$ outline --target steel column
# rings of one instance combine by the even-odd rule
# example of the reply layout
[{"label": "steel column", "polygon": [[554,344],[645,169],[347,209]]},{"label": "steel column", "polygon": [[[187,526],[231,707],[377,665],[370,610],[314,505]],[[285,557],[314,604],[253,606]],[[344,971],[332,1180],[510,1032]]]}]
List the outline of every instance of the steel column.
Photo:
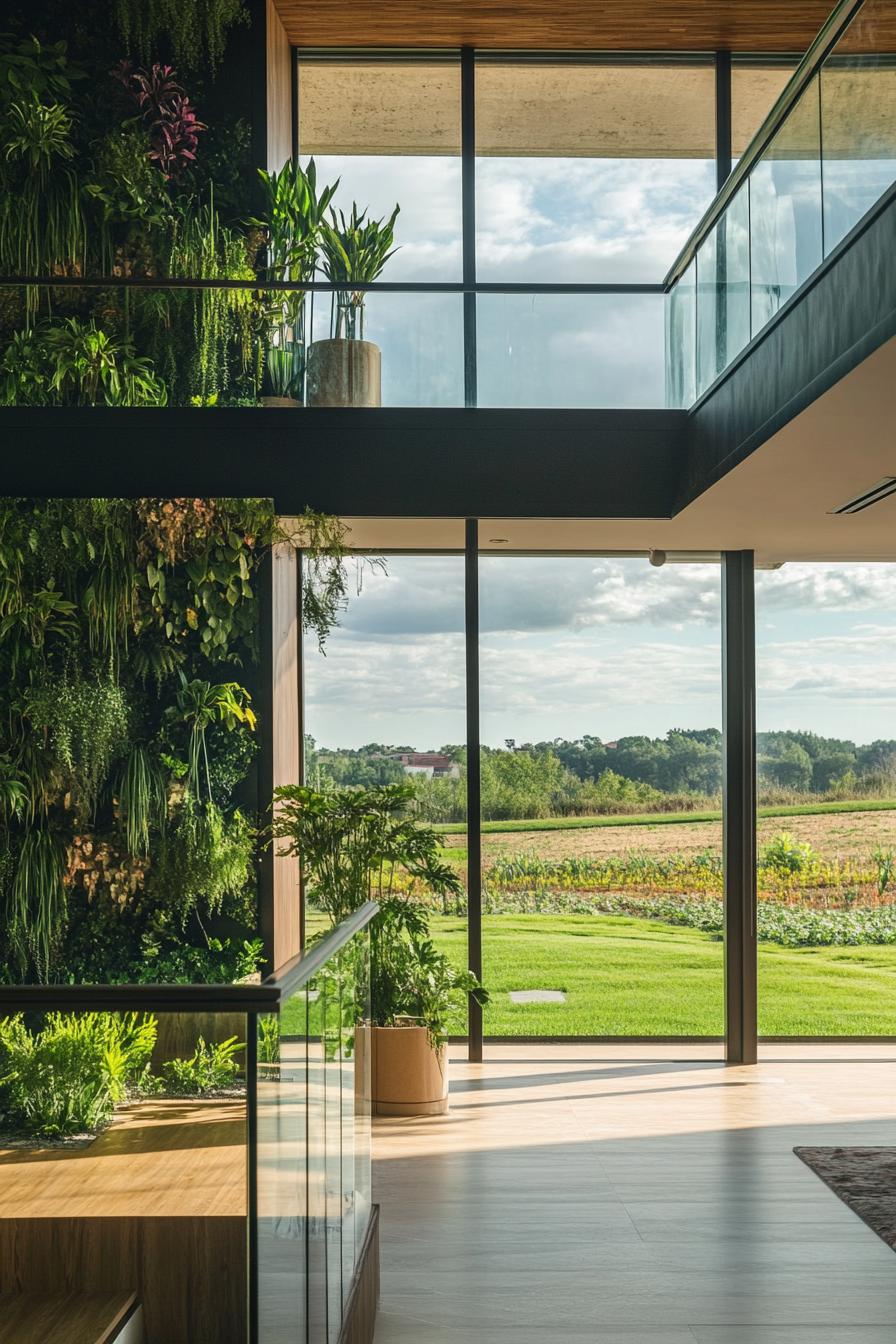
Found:
[{"label": "steel column", "polygon": [[464,293],[464,371],[465,407],[476,407],[478,398],[477,355],[477,297],[473,287],[476,281],[475,140],[475,54],[472,48],[466,47],[461,50],[461,160],[462,182],[462,257]]},{"label": "steel column", "polygon": [[717,181],[717,190],[721,190],[732,170],[732,69],[731,52],[727,50],[718,50],[715,54],[716,157]]},{"label": "steel column", "polygon": [[[482,972],[481,792],[479,649],[479,526],[477,518],[467,518],[465,526],[465,643],[466,665],[466,752],[467,756],[466,791],[468,857],[467,877],[468,967],[481,980]],[[481,1062],[483,1055],[482,1006],[471,997],[468,1009],[468,1057],[471,1062]]]},{"label": "steel column", "polygon": [[757,1059],[756,817],[755,638],[754,561],[753,551],[723,552],[722,573],[722,602],[724,774],[723,808],[726,1059],[728,1063],[751,1064]]}]

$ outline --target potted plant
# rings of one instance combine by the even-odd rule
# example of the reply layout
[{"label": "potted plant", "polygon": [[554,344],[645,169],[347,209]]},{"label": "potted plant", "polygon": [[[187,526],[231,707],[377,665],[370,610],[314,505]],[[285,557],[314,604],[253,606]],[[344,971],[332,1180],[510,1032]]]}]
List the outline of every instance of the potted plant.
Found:
[{"label": "potted plant", "polygon": [[371,927],[370,1000],[370,1022],[360,1022],[355,1029],[356,1054],[362,1062],[357,1077],[365,1078],[364,1053],[370,1054],[371,1104],[375,1115],[428,1115],[444,1113],[448,1108],[448,1030],[451,1017],[463,1010],[468,994],[484,1005],[489,996],[473,973],[457,969],[431,942],[427,911],[413,898],[400,894],[383,898],[379,914]]},{"label": "potted plant", "polygon": [[381,402],[381,353],[377,344],[364,340],[365,291],[353,286],[370,284],[377,280],[393,253],[394,227],[399,210],[398,204],[388,219],[372,220],[353,203],[350,217],[331,211],[331,219],[321,226],[321,265],[327,279],[336,286],[331,315],[331,335],[330,339],[313,342],[309,350],[307,383],[308,403],[315,406],[379,406]]},{"label": "potted plant", "polygon": [[[275,789],[274,838],[286,843],[280,854],[301,856],[309,902],[326,912],[334,925],[371,898],[380,904],[380,911],[371,926],[370,1017],[359,1004],[354,1038],[359,1058],[370,1057],[373,1110],[380,1114],[435,1114],[447,1109],[448,1084],[446,1044],[448,1021],[470,993],[483,1003],[488,996],[474,975],[456,969],[431,941],[422,895],[460,894],[462,887],[458,874],[439,857],[439,838],[432,828],[420,825],[413,814],[414,786],[402,784],[321,792],[300,785]],[[361,1066],[356,1077],[365,1078],[366,1070]]]},{"label": "potted plant", "polygon": [[[338,185],[326,186],[318,196],[315,164],[312,158],[304,171],[298,162],[289,161],[278,174],[259,169],[265,200],[263,215],[250,222],[264,230],[266,242],[266,262],[261,281],[308,283],[314,276],[319,238],[325,212]],[[263,405],[296,407],[302,404],[305,373],[305,290],[265,291],[262,302],[265,337],[264,362],[261,400]]]}]

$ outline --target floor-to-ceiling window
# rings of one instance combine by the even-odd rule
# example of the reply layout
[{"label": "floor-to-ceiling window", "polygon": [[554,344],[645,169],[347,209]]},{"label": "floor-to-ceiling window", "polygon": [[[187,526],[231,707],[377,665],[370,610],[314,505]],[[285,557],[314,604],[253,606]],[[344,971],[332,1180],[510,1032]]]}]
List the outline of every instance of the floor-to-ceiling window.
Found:
[{"label": "floor-to-ceiling window", "polygon": [[485,1036],[720,1036],[723,1030],[721,795],[720,584],[718,564],[649,564],[646,556],[506,557],[490,553],[480,559],[483,861],[484,884],[483,967],[493,997],[484,1014]]},{"label": "floor-to-ceiling window", "polygon": [[757,573],[757,753],[760,814],[758,832],[759,1032],[766,1036],[896,1035],[896,679],[894,675],[896,564],[789,563],[775,571]]},{"label": "floor-to-ceiling window", "polygon": [[[324,53],[297,53],[297,152],[303,165],[314,157],[319,185],[340,182],[333,203],[348,215],[354,202],[371,219],[389,219],[396,204],[395,245],[379,281],[395,289],[369,293],[365,301],[365,335],[383,347],[383,404],[437,406],[660,407],[665,398],[662,278],[716,191],[715,76],[713,57],[478,53]],[[317,340],[331,332],[331,298],[318,292],[310,334]]]}]

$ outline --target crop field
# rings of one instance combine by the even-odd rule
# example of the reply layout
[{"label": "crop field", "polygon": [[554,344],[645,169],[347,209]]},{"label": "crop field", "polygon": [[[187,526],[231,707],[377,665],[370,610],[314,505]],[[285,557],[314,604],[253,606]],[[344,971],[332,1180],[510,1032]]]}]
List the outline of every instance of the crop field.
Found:
[{"label": "crop field", "polygon": [[[721,1036],[723,1029],[722,862],[720,821],[686,821],[489,832],[483,836],[483,978],[492,998],[483,1015],[486,1035]],[[896,808],[847,811],[840,808],[819,813],[762,818],[759,825],[759,1031],[766,1035],[896,1035]],[[433,940],[460,965],[466,960],[465,899],[448,903],[419,891],[431,909]],[[562,1003],[517,1003],[509,993],[522,990],[560,990]],[[444,836],[444,853],[464,873],[466,835]]]},{"label": "crop field", "polygon": [[[488,833],[483,836],[484,906],[484,978],[493,998],[485,1013],[485,1032],[496,1035],[719,1035],[723,1028],[721,822],[698,820]],[[769,1035],[891,1035],[896,1026],[896,809],[845,811],[841,808],[816,814],[767,817],[759,822],[760,1032]],[[466,936],[462,902],[454,919],[448,911],[433,918],[436,940],[453,956],[463,959]],[[510,990],[560,990],[564,1003],[513,1003]],[[461,867],[466,858],[465,835],[445,835],[445,853]]]},{"label": "crop field", "polygon": [[[666,855],[696,853],[711,849],[721,851],[722,820],[669,822],[662,820],[633,825],[621,818],[616,825],[484,832],[483,855],[486,866],[491,856],[532,852],[544,858],[615,855],[628,851]],[[760,848],[785,830],[799,842],[808,843],[825,858],[868,855],[877,846],[896,845],[896,809],[877,809],[761,817],[757,831]],[[466,833],[444,835],[445,849],[466,848]]]}]

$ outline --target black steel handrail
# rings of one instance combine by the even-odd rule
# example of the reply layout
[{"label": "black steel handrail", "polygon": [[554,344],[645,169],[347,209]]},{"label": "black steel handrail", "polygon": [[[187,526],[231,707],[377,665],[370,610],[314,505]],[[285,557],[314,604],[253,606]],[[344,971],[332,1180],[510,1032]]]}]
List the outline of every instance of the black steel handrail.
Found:
[{"label": "black steel handrail", "polygon": [[285,1000],[309,982],[329,960],[347,944],[356,934],[369,925],[378,912],[379,908],[377,901],[370,900],[346,918],[323,939],[313,944],[284,965],[280,970],[262,982],[261,988],[276,991],[280,1000]]},{"label": "black steel handrail", "polygon": [[362,906],[323,938],[259,984],[211,985],[46,985],[0,986],[0,1014],[27,1011],[117,1012],[224,1013],[277,1013],[285,1001],[311,981],[327,962],[371,922],[380,907],[372,901]]},{"label": "black steel handrail", "polygon": [[271,292],[298,292],[330,294],[348,290],[353,292],[414,293],[549,294],[609,293],[662,294],[667,290],[664,282],[575,282],[403,281],[347,282],[313,281],[268,281],[260,279],[228,279],[96,276],[91,277],[14,275],[0,277],[0,288],[24,287],[47,288],[214,290],[241,290]]},{"label": "black steel handrail", "polygon": [[666,276],[664,284],[666,291],[670,290],[690,263],[700,246],[722,215],[770,143],[786,121],[795,105],[848,26],[864,5],[865,0],[840,0],[804,56],[735,167],[693,231]]}]

